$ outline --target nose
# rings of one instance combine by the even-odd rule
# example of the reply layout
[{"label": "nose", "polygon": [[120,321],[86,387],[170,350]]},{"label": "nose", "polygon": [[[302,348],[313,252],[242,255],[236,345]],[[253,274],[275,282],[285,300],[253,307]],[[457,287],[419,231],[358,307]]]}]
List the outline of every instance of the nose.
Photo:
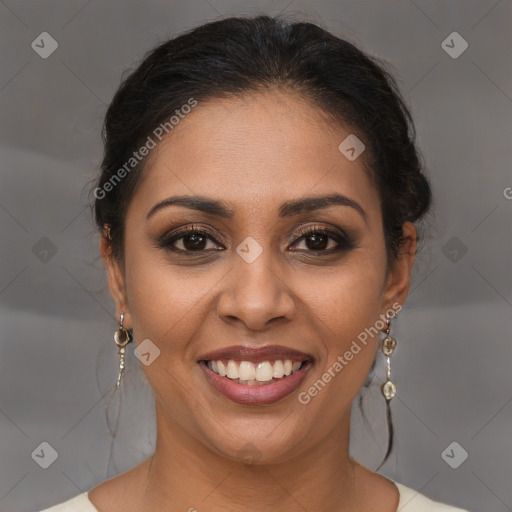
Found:
[{"label": "nose", "polygon": [[258,331],[265,330],[270,323],[279,319],[284,322],[289,321],[293,318],[296,306],[292,291],[286,281],[285,274],[269,251],[264,251],[253,263],[248,263],[236,254],[234,258],[234,266],[226,277],[223,290],[218,299],[217,312],[219,317],[224,321],[230,323],[242,322],[250,330]]}]

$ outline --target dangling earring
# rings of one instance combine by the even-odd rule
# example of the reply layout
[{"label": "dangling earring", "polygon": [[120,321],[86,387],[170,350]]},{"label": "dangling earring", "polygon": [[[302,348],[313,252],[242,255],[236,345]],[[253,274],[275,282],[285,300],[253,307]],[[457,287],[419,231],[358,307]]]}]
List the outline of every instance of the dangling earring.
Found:
[{"label": "dangling earring", "polygon": [[381,348],[387,360],[387,379],[381,388],[382,393],[386,400],[388,402],[396,396],[397,389],[395,384],[390,380],[391,376],[390,356],[394,353],[397,344],[396,339],[390,336],[390,327],[391,319],[398,316],[396,313],[390,315],[387,311],[386,316],[386,321],[387,327],[385,331],[386,337],[382,340],[382,344]]},{"label": "dangling earring", "polygon": [[112,437],[114,437],[117,427],[120,411],[120,396],[119,399],[119,404],[116,416],[116,420],[114,429],[111,429],[108,415],[109,406],[115,394],[120,387],[125,367],[125,358],[126,346],[132,339],[130,332],[125,328],[123,326],[124,316],[124,312],[121,312],[120,319],[120,325],[114,334],[114,339],[118,349],[118,353],[120,357],[119,364],[119,370],[117,380],[114,388],[109,398],[105,407],[105,415],[108,428]]},{"label": "dangling earring", "polygon": [[386,400],[386,411],[388,431],[388,446],[387,451],[382,461],[377,470],[384,464],[392,450],[393,446],[394,431],[391,416],[391,411],[390,402],[396,395],[397,389],[395,384],[391,380],[390,356],[393,354],[396,347],[396,340],[390,336],[390,326],[392,318],[398,317],[398,315],[395,311],[391,316],[388,311],[386,314],[386,321],[387,327],[385,331],[386,336],[382,341],[381,348],[387,360],[387,378],[385,383],[381,387],[382,393]]},{"label": "dangling earring", "polygon": [[119,371],[117,380],[116,385],[117,389],[120,385],[121,380],[125,367],[125,357],[126,345],[132,340],[131,335],[129,331],[123,327],[124,316],[124,312],[121,312],[120,319],[120,325],[119,329],[115,331],[114,335],[114,339],[116,344],[119,348],[118,353],[120,356]]}]

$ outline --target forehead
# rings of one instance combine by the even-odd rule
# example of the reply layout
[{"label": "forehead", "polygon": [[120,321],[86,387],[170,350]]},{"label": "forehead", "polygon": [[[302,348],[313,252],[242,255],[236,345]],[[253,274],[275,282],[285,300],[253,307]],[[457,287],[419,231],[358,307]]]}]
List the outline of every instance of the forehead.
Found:
[{"label": "forehead", "polygon": [[309,195],[339,192],[359,202],[369,215],[379,214],[379,197],[365,169],[363,156],[350,162],[338,148],[341,142],[352,133],[348,127],[343,128],[331,120],[316,106],[297,94],[281,92],[265,92],[244,95],[236,98],[213,99],[198,103],[163,140],[152,152],[130,207],[147,213],[153,204],[170,196],[180,194],[208,196],[226,202],[242,215],[254,211],[270,210],[287,200]]}]

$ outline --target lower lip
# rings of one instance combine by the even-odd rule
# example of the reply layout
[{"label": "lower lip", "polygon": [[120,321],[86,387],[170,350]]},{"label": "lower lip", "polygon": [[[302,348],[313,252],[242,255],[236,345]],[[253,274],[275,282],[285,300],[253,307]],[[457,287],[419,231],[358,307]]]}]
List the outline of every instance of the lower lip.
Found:
[{"label": "lower lip", "polygon": [[222,377],[210,369],[204,361],[200,361],[199,365],[203,371],[209,383],[219,392],[236,403],[248,405],[262,405],[274,403],[284,398],[292,393],[299,387],[312,365],[310,361],[306,362],[301,369],[293,374],[270,384],[248,386],[250,385],[240,384],[226,377]]}]

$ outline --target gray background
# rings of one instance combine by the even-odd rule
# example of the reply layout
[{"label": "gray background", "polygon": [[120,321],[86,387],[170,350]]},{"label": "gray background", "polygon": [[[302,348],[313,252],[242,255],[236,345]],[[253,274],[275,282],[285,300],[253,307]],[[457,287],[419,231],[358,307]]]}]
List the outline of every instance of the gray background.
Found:
[{"label": "gray background", "polygon": [[[102,410],[115,381],[117,361],[112,335],[116,324],[87,204],[87,185],[101,161],[101,118],[126,68],[133,67],[148,49],[185,29],[227,15],[286,12],[292,18],[313,21],[393,64],[415,117],[420,144],[436,194],[435,219],[416,267],[410,297],[393,330],[399,345],[392,359],[392,372],[400,392],[392,403],[396,436],[394,453],[380,472],[437,499],[475,511],[498,512],[512,510],[512,428],[511,257],[512,178],[509,161],[512,138],[511,1],[283,1],[235,2],[216,0],[172,1],[4,1],[0,1],[0,63],[1,161],[0,202],[1,250],[0,281],[1,320],[0,395],[0,509],[6,511],[36,510],[63,501],[138,463],[153,451],[155,431],[152,396],[130,347],[118,438],[111,445]],[[386,449],[385,407],[378,386],[384,375],[384,359],[379,358],[376,381],[364,401],[372,429],[366,428],[355,412],[351,454],[375,470]],[[470,44],[459,58],[451,58],[440,45],[455,30]],[[48,469],[41,468],[30,455],[44,441],[58,451],[58,457]],[[58,49],[45,60],[30,45],[45,30],[58,42]],[[451,459],[457,461],[465,449],[470,456],[455,470],[441,456],[453,441],[458,442]]]}]

